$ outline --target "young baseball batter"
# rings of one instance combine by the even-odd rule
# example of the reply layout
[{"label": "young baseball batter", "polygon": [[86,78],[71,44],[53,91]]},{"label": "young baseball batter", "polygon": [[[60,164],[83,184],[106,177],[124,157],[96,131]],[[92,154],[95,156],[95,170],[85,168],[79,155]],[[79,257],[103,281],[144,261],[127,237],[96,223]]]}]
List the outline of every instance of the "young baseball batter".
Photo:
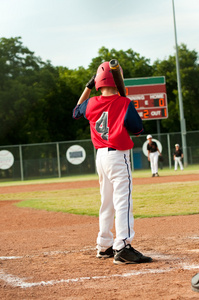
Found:
[{"label": "young baseball batter", "polygon": [[[134,220],[132,212],[132,182],[130,160],[129,162],[130,150],[134,144],[129,135],[128,130],[132,133],[137,136],[143,131],[142,121],[129,98],[119,96],[117,90],[108,62],[104,62],[98,68],[96,76],[93,76],[86,86],[76,106],[73,111],[73,118],[77,119],[83,116],[90,122],[91,138],[95,148],[97,149],[96,164],[99,177],[101,200],[101,205],[99,215],[99,231],[97,239],[97,258],[103,258],[114,257],[114,264],[150,262],[152,259],[143,255],[131,246],[134,235]],[[100,90],[102,95],[89,98],[91,90],[95,85],[96,90]],[[114,223],[114,216],[115,220],[116,237],[114,240],[112,231]]]},{"label": "young baseball batter", "polygon": [[157,177],[159,176],[158,171],[158,156],[162,154],[160,152],[159,150],[156,142],[154,141],[152,141],[152,137],[151,135],[147,135],[148,145],[147,143],[148,157],[148,161],[150,161],[151,171],[152,173],[152,177]]},{"label": "young baseball batter", "polygon": [[183,170],[183,166],[182,161],[181,161],[183,157],[183,153],[181,149],[180,148],[179,144],[175,144],[175,150],[173,155],[174,159],[174,170],[177,171],[178,163],[179,165],[181,170]]}]

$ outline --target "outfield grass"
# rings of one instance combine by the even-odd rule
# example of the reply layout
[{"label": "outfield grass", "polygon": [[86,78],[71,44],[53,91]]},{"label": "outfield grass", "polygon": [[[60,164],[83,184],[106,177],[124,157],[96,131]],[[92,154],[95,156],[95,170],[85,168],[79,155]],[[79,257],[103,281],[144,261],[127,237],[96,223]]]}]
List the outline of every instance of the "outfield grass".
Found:
[{"label": "outfield grass", "polygon": [[[133,210],[135,218],[139,218],[163,216],[179,215],[198,214],[199,212],[199,186],[198,181],[194,181],[190,182],[177,182],[157,184],[134,185],[133,190]],[[100,205],[100,197],[99,188],[83,188],[79,189],[71,189],[51,191],[41,191],[4,194],[0,194],[0,200],[24,200],[16,204],[19,207],[27,207],[35,209],[51,211],[71,213],[85,215],[98,216]],[[164,172],[164,175],[172,171],[162,170],[160,174]],[[192,170],[191,174],[199,171],[197,170]],[[150,174],[148,170],[147,178]],[[186,170],[183,174],[190,171]],[[179,171],[178,174],[183,173]]]}]

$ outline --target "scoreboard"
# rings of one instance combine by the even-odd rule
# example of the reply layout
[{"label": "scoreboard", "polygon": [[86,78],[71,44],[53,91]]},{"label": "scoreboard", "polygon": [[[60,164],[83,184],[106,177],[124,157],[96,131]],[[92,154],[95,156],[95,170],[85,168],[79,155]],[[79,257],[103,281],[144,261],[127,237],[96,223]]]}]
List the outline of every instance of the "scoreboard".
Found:
[{"label": "scoreboard", "polygon": [[144,120],[164,119],[168,118],[168,113],[167,100],[166,89],[165,76],[159,77],[138,78],[128,79],[124,79],[124,82],[126,90],[126,96],[133,101],[135,107],[141,118]]}]

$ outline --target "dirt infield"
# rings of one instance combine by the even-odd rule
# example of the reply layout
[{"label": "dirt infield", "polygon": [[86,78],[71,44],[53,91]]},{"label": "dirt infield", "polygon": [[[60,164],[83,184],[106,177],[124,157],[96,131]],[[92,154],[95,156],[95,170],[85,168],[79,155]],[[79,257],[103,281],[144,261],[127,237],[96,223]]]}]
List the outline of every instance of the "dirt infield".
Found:
[{"label": "dirt infield", "polygon": [[[29,184],[21,186],[22,185],[0,187],[0,192],[1,194],[6,193],[15,193],[33,191],[57,190],[62,189],[88,188],[89,187],[98,187],[99,185],[98,180],[87,180],[89,181],[85,181],[63,182],[55,183],[33,184]],[[161,183],[174,182],[195,181],[199,181],[199,174],[191,174],[187,175],[179,175],[167,176],[151,178],[152,177],[146,178],[133,178],[133,184],[144,184]]]},{"label": "dirt infield", "polygon": [[[41,300],[45,299],[122,299],[126,298],[133,299],[199,299],[199,294],[191,290],[191,277],[199,271],[199,215],[140,219],[135,219],[135,235],[133,246],[140,251],[153,258],[153,262],[146,264],[117,266],[112,263],[113,259],[101,260],[96,258],[95,244],[98,231],[98,218],[93,217],[73,215],[64,213],[48,212],[16,207],[13,201],[0,201],[0,299],[37,299]],[[3,187],[0,188],[1,193],[9,193],[22,191],[67,189],[66,188],[98,186],[98,182],[93,180],[73,183],[46,184]],[[145,184],[175,181],[184,181],[199,180],[199,175],[179,175],[174,180],[174,176],[169,177],[150,178],[134,179],[134,184]]]}]

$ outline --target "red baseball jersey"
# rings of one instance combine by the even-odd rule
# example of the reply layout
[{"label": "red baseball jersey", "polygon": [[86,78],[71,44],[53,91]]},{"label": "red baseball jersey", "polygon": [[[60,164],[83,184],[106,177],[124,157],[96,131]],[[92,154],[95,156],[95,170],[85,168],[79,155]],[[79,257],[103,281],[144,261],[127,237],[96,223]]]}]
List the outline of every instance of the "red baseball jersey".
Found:
[{"label": "red baseball jersey", "polygon": [[130,99],[118,95],[106,96],[101,95],[87,99],[84,103],[76,106],[73,112],[73,117],[77,119],[78,118],[84,115],[85,118],[89,120],[90,124],[91,136],[92,141],[96,149],[100,148],[109,147],[114,148],[118,150],[125,150],[133,148],[134,144],[129,135],[128,130],[130,130],[133,134],[138,135],[143,131],[142,121],[134,107]]}]

